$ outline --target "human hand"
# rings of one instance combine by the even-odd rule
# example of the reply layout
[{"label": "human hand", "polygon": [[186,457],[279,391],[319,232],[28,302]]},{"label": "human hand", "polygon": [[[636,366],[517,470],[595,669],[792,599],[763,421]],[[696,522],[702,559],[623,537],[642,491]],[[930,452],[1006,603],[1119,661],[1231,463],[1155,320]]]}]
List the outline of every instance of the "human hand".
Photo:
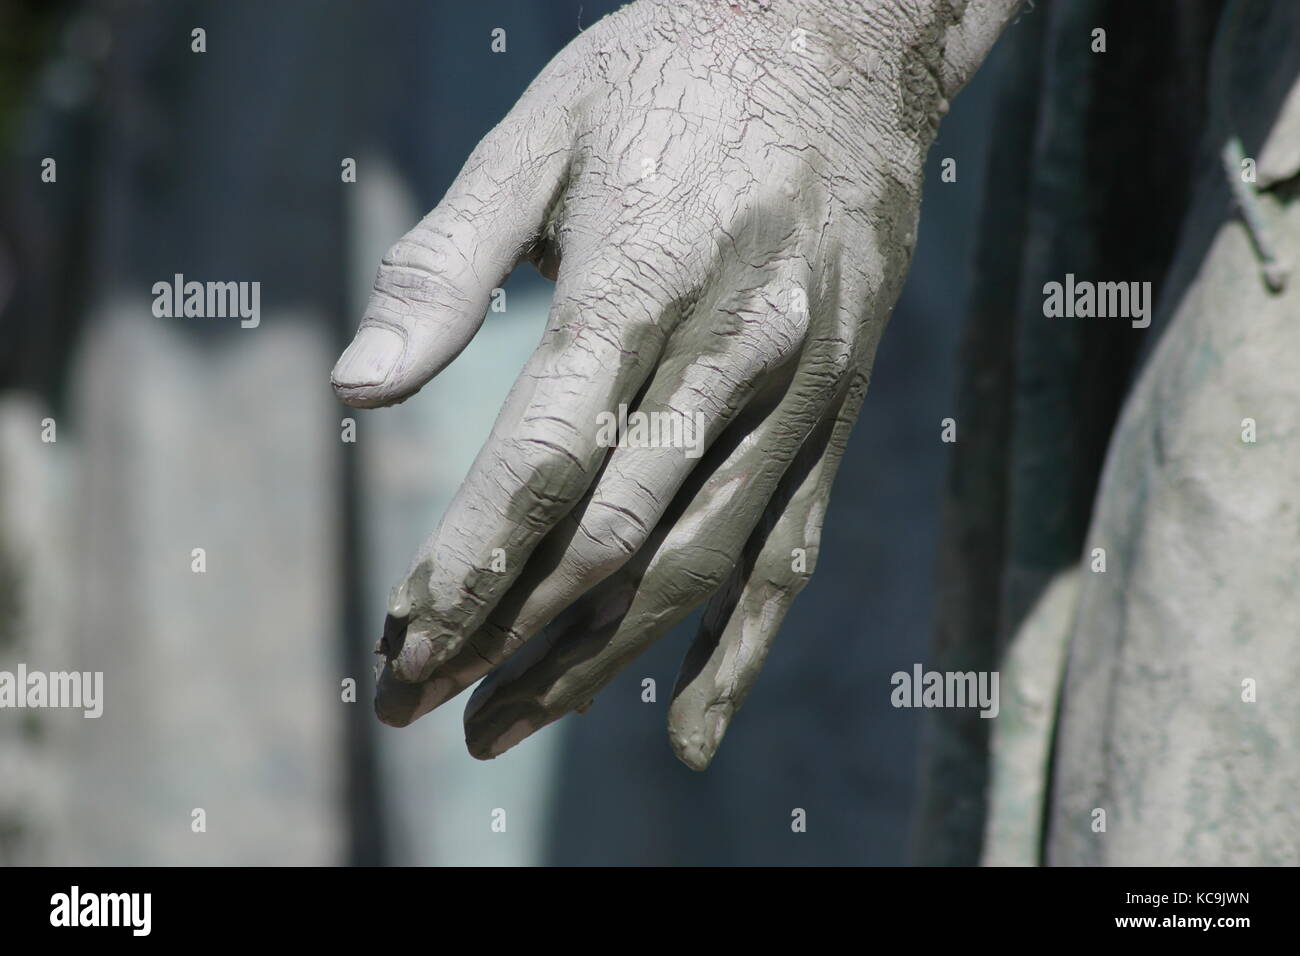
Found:
[{"label": "human hand", "polygon": [[[383,721],[404,726],[486,676],[466,707],[466,742],[475,757],[493,757],[571,710],[580,709],[648,645],[708,599],[703,625],[678,678],[667,720],[674,750],[692,768],[706,767],[761,666],[786,612],[812,572],[832,480],[863,397],[878,341],[902,284],[914,244],[924,156],[945,106],[993,40],[943,0],[890,4],[639,0],[583,32],[550,63],[504,120],[478,146],[443,201],[384,257],[361,329],[331,375],[337,394],[350,405],[372,407],[403,401],[449,363],[478,331],[492,291],[520,261],[530,260],[557,282],[546,333],[515,385],[466,480],[390,602],[376,708]],[[607,447],[608,421],[623,406],[679,429],[668,447]]]}]

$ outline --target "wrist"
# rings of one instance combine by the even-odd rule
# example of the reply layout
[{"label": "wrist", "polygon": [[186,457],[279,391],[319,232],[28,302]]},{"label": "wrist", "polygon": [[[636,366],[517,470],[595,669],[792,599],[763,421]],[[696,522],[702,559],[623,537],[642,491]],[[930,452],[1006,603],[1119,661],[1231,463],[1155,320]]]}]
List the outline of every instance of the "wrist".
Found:
[{"label": "wrist", "polygon": [[857,80],[872,87],[865,91],[879,96],[883,87],[891,90],[901,124],[931,138],[939,120],[946,113],[951,100],[984,60],[996,39],[1023,0],[690,0],[658,0],[673,5],[705,28],[725,32],[744,24],[764,35],[769,51],[779,51],[792,72],[803,73],[803,81],[844,90]]},{"label": "wrist", "polygon": [[689,0],[650,0],[661,15],[669,18],[675,35],[706,36],[722,62],[731,67],[745,57],[763,66],[757,83],[814,95],[817,102],[839,102],[855,123],[865,123],[875,136],[898,137],[927,150],[953,93],[944,86],[944,37],[953,20],[952,0]]}]

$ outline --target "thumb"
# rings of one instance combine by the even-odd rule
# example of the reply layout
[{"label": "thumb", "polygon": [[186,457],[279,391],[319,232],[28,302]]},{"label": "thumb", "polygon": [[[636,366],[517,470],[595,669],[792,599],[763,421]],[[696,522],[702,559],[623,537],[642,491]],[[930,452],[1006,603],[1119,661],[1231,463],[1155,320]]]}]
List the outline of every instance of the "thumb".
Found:
[{"label": "thumb", "polygon": [[378,407],[404,401],[448,365],[464,349],[481,325],[491,296],[522,258],[533,253],[543,234],[545,218],[564,185],[568,154],[567,136],[561,124],[535,121],[539,113],[520,104],[479,143],[440,204],[384,255],[359,331],[334,368],[330,380],[340,400],[354,407]]}]

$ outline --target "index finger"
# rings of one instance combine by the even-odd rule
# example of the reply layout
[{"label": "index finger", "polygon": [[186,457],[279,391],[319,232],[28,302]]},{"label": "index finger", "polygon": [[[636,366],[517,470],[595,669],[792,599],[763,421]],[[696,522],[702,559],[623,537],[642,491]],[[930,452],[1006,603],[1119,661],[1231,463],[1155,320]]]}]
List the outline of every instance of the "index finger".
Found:
[{"label": "index finger", "polygon": [[421,681],[462,646],[516,579],[536,545],[587,491],[609,451],[597,442],[599,415],[632,401],[660,355],[664,340],[662,316],[643,294],[635,263],[623,260],[593,267],[561,269],[547,333],[513,387],[487,441],[433,535],[421,549],[389,612],[407,620],[404,644],[391,650],[391,672],[402,681]]}]

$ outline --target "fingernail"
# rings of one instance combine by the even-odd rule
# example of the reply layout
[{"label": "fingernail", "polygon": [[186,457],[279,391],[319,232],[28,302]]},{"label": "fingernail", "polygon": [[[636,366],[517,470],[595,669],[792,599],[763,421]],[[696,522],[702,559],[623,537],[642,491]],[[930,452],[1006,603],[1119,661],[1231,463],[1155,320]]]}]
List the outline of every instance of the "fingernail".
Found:
[{"label": "fingernail", "polygon": [[432,634],[408,632],[403,646],[392,659],[392,667],[395,674],[401,680],[413,682],[426,680],[442,659],[435,655],[435,643]]},{"label": "fingernail", "polygon": [[367,326],[362,328],[340,358],[331,375],[331,380],[335,386],[349,388],[380,385],[387,381],[403,352],[404,341],[401,335],[390,329],[378,326]]},{"label": "fingernail", "polygon": [[425,641],[413,640],[408,636],[407,643],[392,660],[392,667],[395,675],[403,681],[412,682],[422,680],[422,672],[429,655],[429,649]]}]

